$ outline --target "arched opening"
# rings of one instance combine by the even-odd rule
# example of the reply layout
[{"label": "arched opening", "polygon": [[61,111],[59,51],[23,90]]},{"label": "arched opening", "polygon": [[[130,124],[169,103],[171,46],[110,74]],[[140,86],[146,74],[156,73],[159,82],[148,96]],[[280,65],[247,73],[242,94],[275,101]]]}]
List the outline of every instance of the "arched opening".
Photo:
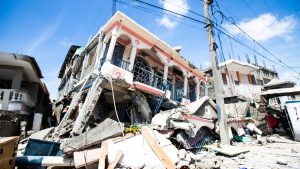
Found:
[{"label": "arched opening", "polygon": [[[132,41],[129,36],[125,35],[127,34],[123,34],[118,37],[114,47],[113,53],[110,60],[111,64],[122,68],[126,70],[128,70],[129,66],[130,55],[132,51]],[[104,64],[105,60],[111,56],[107,56],[111,41],[111,36],[108,40],[108,38],[105,40],[103,41],[107,41],[104,51],[103,56],[100,61],[100,65]],[[108,34],[107,36],[109,36]]]},{"label": "arched opening", "polygon": [[161,58],[159,57],[154,49],[140,49],[137,51],[137,55],[135,60],[133,69],[134,77],[134,81],[138,81],[143,83],[161,90],[165,90],[167,86],[165,85],[163,77],[164,71],[164,63],[163,63]]},{"label": "arched opening", "polygon": [[196,85],[193,79],[192,78],[189,82],[188,99],[189,98],[191,102],[197,101],[196,100]]},{"label": "arched opening", "polygon": [[200,97],[206,96],[205,95],[205,83],[202,81],[200,81],[200,86],[199,84],[200,90],[199,88],[200,93]]},{"label": "arched opening", "polygon": [[172,87],[173,85],[171,92],[172,90],[172,95],[171,95],[173,100],[178,101],[179,101],[180,98],[183,98],[184,94],[184,74],[181,68],[175,65],[172,66],[168,68],[170,72],[173,76],[171,81],[173,82]]},{"label": "arched opening", "polygon": [[143,57],[144,56],[137,56],[135,59],[133,70],[134,77],[133,80],[136,81],[147,84],[149,84],[151,76],[151,70],[150,66],[147,62]]}]

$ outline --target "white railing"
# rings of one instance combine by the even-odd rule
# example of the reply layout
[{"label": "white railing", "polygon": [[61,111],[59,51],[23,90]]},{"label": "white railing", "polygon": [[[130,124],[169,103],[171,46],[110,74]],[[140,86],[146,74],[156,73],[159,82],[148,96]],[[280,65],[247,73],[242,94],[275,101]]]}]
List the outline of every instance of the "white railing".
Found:
[{"label": "white railing", "polygon": [[34,100],[32,98],[29,94],[23,91],[12,89],[0,89],[0,109],[3,110],[8,110],[10,104],[11,105],[13,103],[21,103],[26,105],[27,106],[31,107],[35,106]]}]

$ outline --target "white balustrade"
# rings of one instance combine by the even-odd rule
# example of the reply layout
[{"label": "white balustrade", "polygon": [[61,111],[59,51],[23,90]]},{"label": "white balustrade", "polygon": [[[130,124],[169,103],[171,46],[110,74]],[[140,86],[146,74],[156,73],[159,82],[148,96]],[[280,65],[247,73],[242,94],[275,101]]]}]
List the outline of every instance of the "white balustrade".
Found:
[{"label": "white balustrade", "polygon": [[35,104],[32,98],[28,93],[21,91],[20,91],[13,89],[0,89],[0,102],[1,106],[0,109],[3,110],[9,110],[9,105],[13,105],[15,103],[23,104],[27,106],[31,107],[35,106]]}]

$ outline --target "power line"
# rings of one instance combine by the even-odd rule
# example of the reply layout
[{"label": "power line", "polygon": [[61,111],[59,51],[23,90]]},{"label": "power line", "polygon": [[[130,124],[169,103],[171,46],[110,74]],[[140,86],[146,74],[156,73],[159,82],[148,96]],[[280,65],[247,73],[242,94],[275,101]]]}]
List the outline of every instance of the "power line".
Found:
[{"label": "power line", "polygon": [[[260,47],[273,57],[288,68],[293,71],[297,73],[298,75],[298,72],[285,63],[280,59],[277,57],[266,48],[262,45],[259,43],[254,39],[247,33],[241,28],[229,19],[219,10],[221,9],[218,9],[220,14],[221,14],[222,18],[223,17],[230,23],[236,27],[249,38],[254,42]],[[250,7],[250,10],[251,8],[254,12],[255,14],[256,12]],[[247,4],[244,0],[242,1],[246,4]],[[218,3],[217,0],[216,3]]]},{"label": "power line", "polygon": [[[273,57],[280,63],[284,65],[280,65],[284,67],[284,66],[294,71],[294,72],[299,73],[290,67],[277,57],[273,54],[267,49],[256,41],[249,35],[243,30],[233,22],[228,19],[230,18],[226,17],[220,10],[218,12],[221,14],[222,18],[226,18],[225,19],[236,27],[246,35],[257,44],[264,50]],[[141,3],[151,7],[165,11],[190,20],[196,22],[201,23],[206,25],[206,23],[205,22],[188,16],[175,12],[163,8],[156,5],[151,4],[140,0],[131,0],[133,1]],[[232,39],[243,46],[251,50],[251,48],[232,36],[225,32],[220,29],[217,28],[218,31]],[[271,59],[256,51],[255,51],[257,54],[273,63],[278,64],[278,63]],[[221,28],[224,30],[224,28],[220,27]],[[215,23],[211,22],[214,24],[217,24]]]},{"label": "power line", "polygon": [[[129,2],[124,2],[120,0],[117,0],[118,3],[134,8],[148,13],[158,16],[163,17],[164,13],[165,14],[167,13],[156,11],[154,11],[148,8],[147,8],[133,4],[127,3]],[[168,18],[170,19],[170,20],[178,22],[190,27],[200,30],[204,29],[206,27],[203,27],[203,28],[192,25],[185,22],[183,22],[179,19]],[[171,16],[172,16],[174,15],[169,15]],[[168,15],[170,14],[166,14]],[[158,13],[155,13],[156,12]]]},{"label": "power line", "polygon": [[189,19],[193,21],[201,23],[206,25],[205,21],[201,21],[196,19],[182,14],[166,9],[159,6],[155,5],[139,0],[133,0],[131,1],[135,1],[149,6],[159,9],[169,12],[182,17],[185,18]]},{"label": "power line", "polygon": [[[255,40],[248,34],[239,27],[232,21],[227,17],[225,17],[227,21],[228,21],[233,24],[237,27],[245,34],[256,43],[263,49],[268,52],[271,56],[275,57],[278,61],[288,67],[289,67],[288,65],[283,62],[277,57],[273,55],[270,51],[260,44]],[[205,18],[203,15],[201,15],[198,13],[191,10],[188,10],[172,3],[166,0],[163,0],[163,1],[173,5],[177,7],[185,10],[189,12]],[[256,14],[258,15],[247,3],[247,2],[243,0],[243,1],[247,7],[251,10]],[[221,14],[222,18],[225,16],[220,10],[216,11],[219,12]],[[220,9],[217,1],[216,0],[216,4],[218,8],[219,9]],[[232,46],[230,43],[232,53],[233,53]],[[299,73],[297,72],[291,68],[294,72]],[[270,60],[269,58],[268,60]]]}]

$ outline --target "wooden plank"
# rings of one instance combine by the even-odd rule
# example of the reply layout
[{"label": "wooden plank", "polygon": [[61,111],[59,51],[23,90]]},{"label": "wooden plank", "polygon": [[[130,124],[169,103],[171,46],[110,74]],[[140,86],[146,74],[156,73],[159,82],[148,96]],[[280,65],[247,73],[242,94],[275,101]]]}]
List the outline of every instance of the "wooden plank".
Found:
[{"label": "wooden plank", "polygon": [[113,143],[117,143],[130,138],[136,136],[140,134],[141,133],[126,133],[124,137],[122,136],[120,136],[112,138]]},{"label": "wooden plank", "polygon": [[73,156],[74,156],[75,169],[76,168],[85,167],[83,166],[88,165],[89,165],[97,162],[99,159],[100,148],[95,148],[97,149],[83,150],[85,151],[74,152]]},{"label": "wooden plank", "polygon": [[117,152],[116,159],[115,157],[114,161],[112,161],[109,165],[107,169],[114,169],[118,162],[122,156],[122,152],[120,150]]},{"label": "wooden plank", "polygon": [[173,163],[171,159],[164,151],[151,135],[150,130],[148,127],[144,126],[141,131],[143,136],[146,140],[152,149],[164,165],[167,169],[175,169],[176,167],[174,163]]},{"label": "wooden plank", "polygon": [[109,142],[106,141],[102,142],[102,143],[100,151],[100,156],[98,165],[98,169],[105,169],[105,161],[108,151],[108,143]]},{"label": "wooden plank", "polygon": [[[84,167],[86,163],[88,165],[95,163],[99,161],[99,153],[101,157],[101,148],[97,148],[81,151],[75,152],[73,153],[75,165],[76,168]],[[111,140],[115,143],[122,141],[123,141],[123,137],[121,135],[120,137],[112,138]],[[134,135],[139,135],[139,133],[135,134],[131,133],[127,133],[125,136],[125,140],[126,139],[136,136]],[[102,142],[102,147],[104,143],[105,142],[107,143],[108,140],[107,140]]]}]

